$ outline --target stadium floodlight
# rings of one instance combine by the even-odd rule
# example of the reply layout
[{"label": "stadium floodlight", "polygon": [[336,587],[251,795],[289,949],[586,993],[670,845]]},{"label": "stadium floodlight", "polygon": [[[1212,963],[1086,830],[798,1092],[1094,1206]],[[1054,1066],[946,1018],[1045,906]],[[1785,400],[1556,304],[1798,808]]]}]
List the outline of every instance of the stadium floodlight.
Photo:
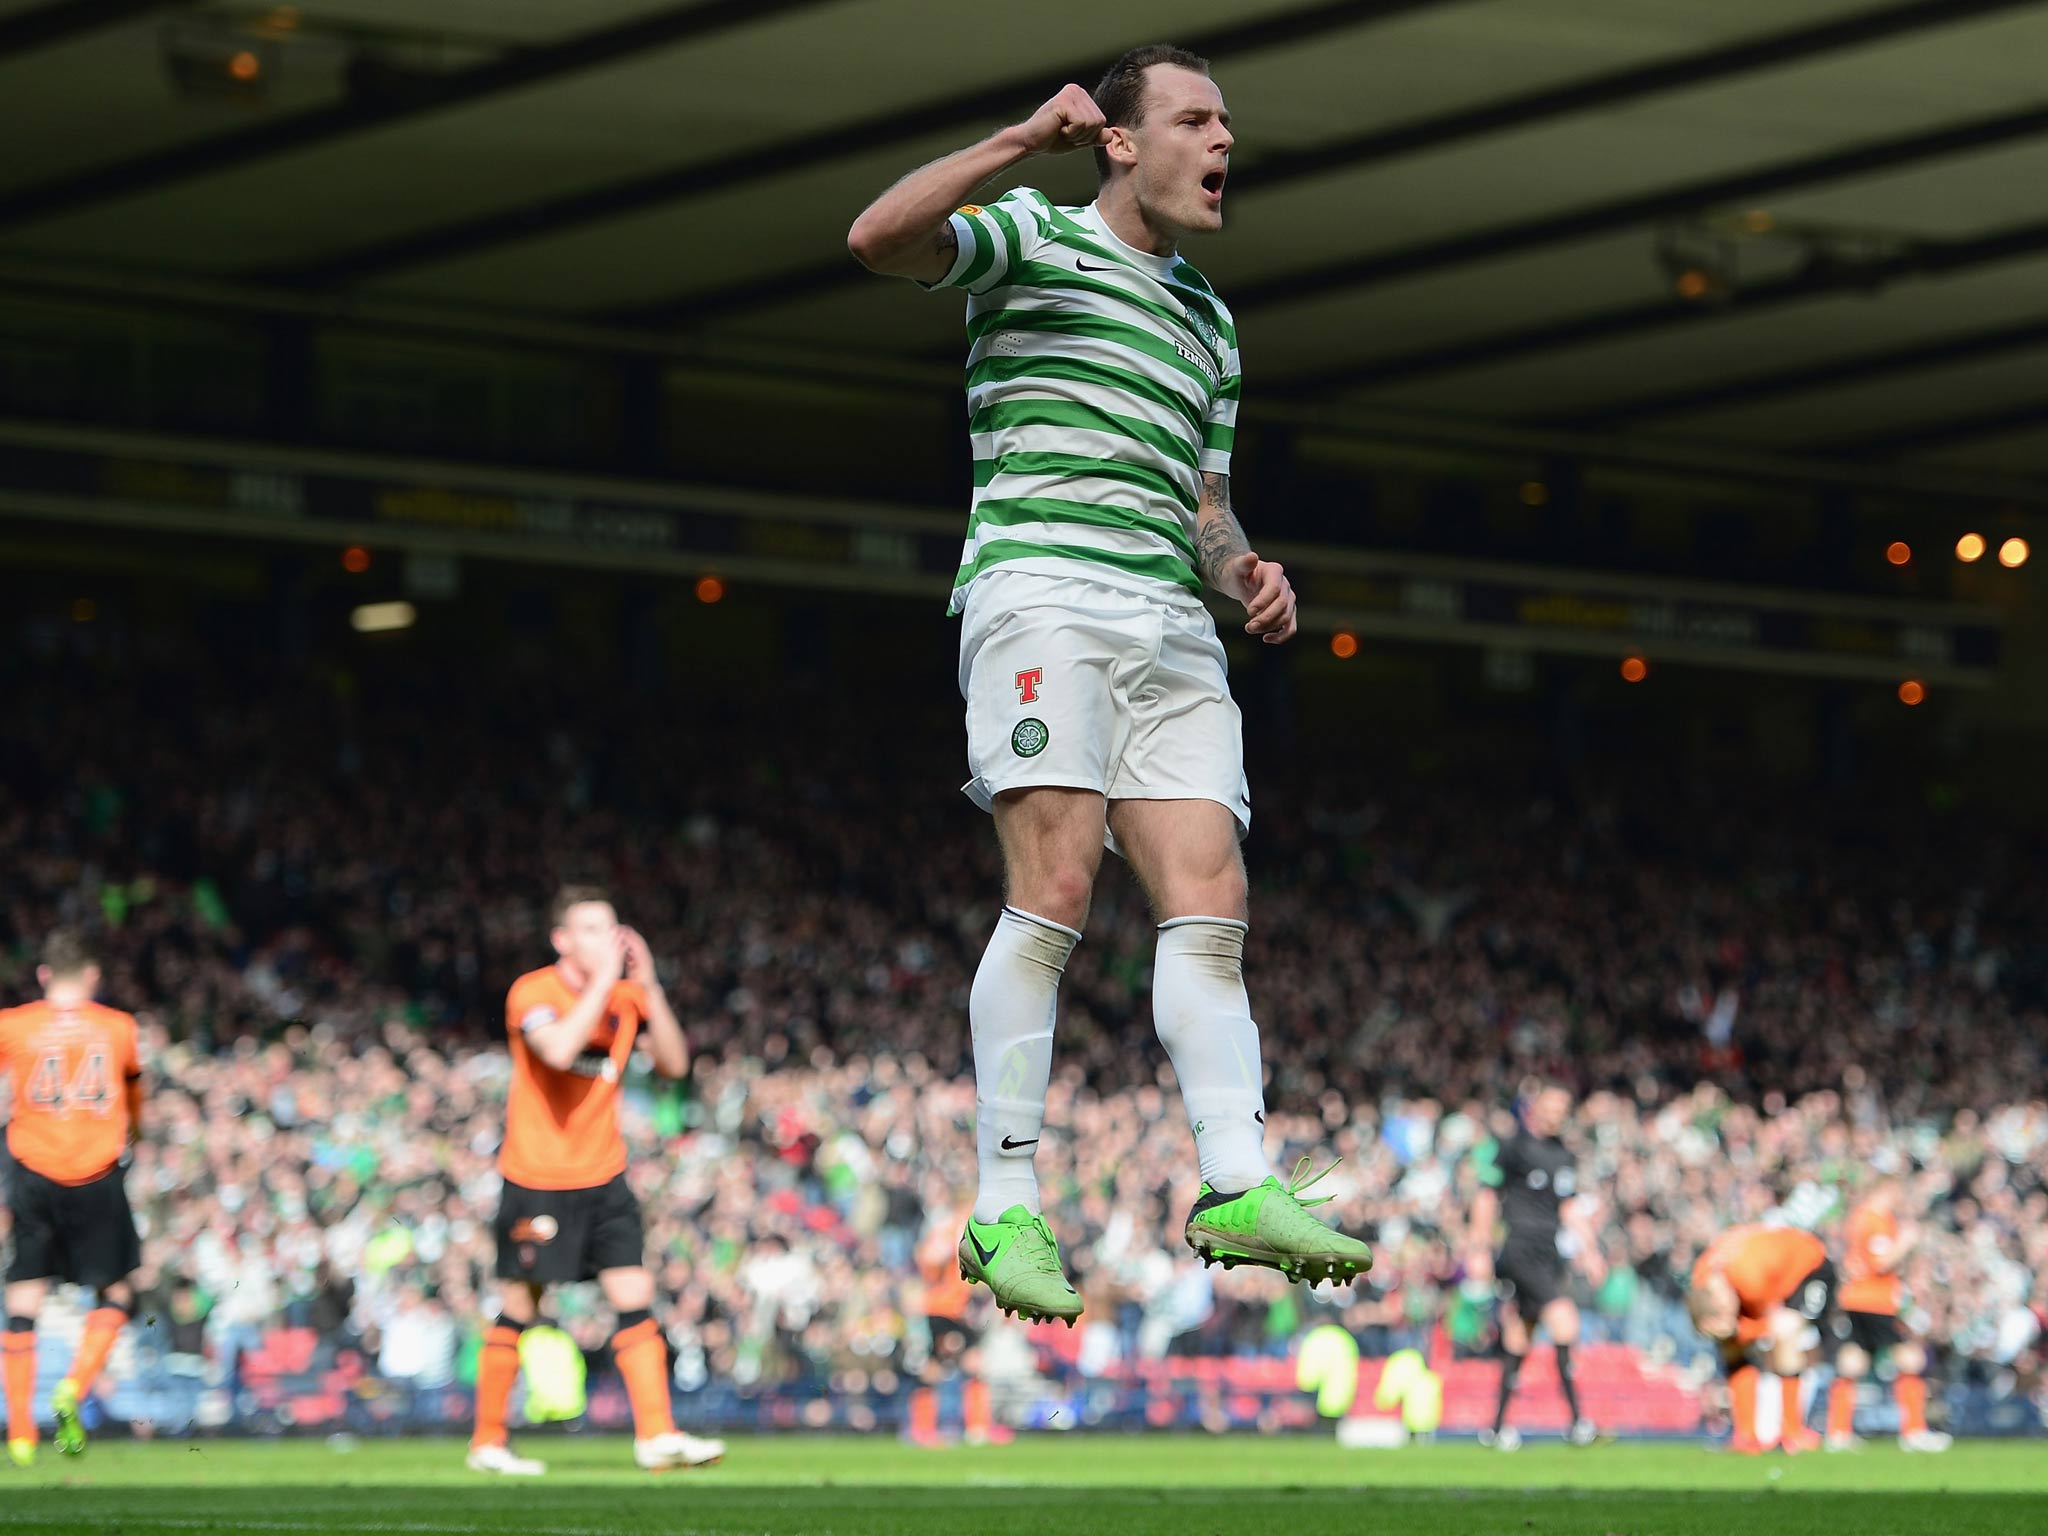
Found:
[{"label": "stadium floodlight", "polygon": [[1963,563],[1973,563],[1986,553],[1987,542],[1982,535],[1969,531],[1958,539],[1955,549],[1957,559]]},{"label": "stadium floodlight", "polygon": [[351,614],[351,626],[359,633],[387,632],[409,628],[416,622],[417,612],[413,604],[404,600],[362,604],[356,607]]},{"label": "stadium floodlight", "polygon": [[2015,536],[2007,539],[2000,546],[1998,558],[2004,567],[2015,569],[2025,564],[2030,555],[2030,547],[2026,539]]}]

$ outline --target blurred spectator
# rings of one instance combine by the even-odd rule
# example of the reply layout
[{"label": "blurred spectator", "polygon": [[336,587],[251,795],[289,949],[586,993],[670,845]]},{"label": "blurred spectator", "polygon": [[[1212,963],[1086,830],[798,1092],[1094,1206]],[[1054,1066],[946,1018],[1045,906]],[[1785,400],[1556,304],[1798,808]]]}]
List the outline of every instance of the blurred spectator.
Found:
[{"label": "blurred spectator", "polygon": [[[427,672],[317,686],[184,657],[75,677],[55,663],[18,671],[0,731],[0,996],[28,996],[35,943],[56,922],[90,921],[107,958],[107,1000],[142,1013],[151,1098],[129,1180],[170,1353],[205,1351],[223,1381],[284,1320],[370,1350],[381,1372],[427,1386],[452,1379],[489,1298],[504,987],[546,953],[545,899],[563,876],[599,874],[651,942],[699,1055],[686,1086],[630,1083],[625,1114],[679,1385],[817,1383],[886,1391],[972,1348],[989,1314],[949,1267],[974,1163],[965,995],[1000,890],[991,837],[954,790],[951,740],[815,712],[796,736],[762,718],[646,709],[518,676],[452,689]],[[1178,1097],[1149,1029],[1150,912],[1121,873],[1107,875],[1064,992],[1040,1183],[1089,1311],[1083,1370],[1134,1357],[1278,1349],[1300,1324],[1339,1319],[1377,1351],[1428,1340],[1486,1349],[1490,1307],[1465,1283],[1443,1233],[1472,1190],[1468,1155],[1531,1068],[1562,1074],[1584,1094],[1571,1133],[1615,1271],[1589,1310],[1590,1332],[1660,1352],[1693,1351],[1678,1279],[1719,1226],[1768,1216],[1830,1228],[1867,1169],[1903,1172],[1925,1241],[1904,1266],[1914,1323],[1955,1370],[2036,1380],[2048,1292],[2048,856],[2039,838],[1848,802],[1664,782],[1638,765],[1533,793],[1521,775],[1408,781],[1317,763],[1262,775],[1248,974],[1269,1057],[1269,1151],[1341,1157],[1335,1215],[1378,1239],[1371,1283],[1300,1298],[1269,1274],[1202,1272],[1177,1236],[1196,1178]],[[561,1322],[591,1349],[610,1331],[593,1291],[568,1289]],[[533,742],[535,708],[560,729]]]}]

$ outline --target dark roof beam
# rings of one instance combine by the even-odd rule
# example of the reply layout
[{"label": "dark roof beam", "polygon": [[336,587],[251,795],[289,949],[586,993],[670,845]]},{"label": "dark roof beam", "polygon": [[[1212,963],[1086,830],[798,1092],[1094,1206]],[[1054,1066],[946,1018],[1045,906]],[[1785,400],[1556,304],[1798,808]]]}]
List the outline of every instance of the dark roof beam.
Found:
[{"label": "dark roof beam", "polygon": [[1293,396],[1354,388],[1380,388],[1421,378],[1493,366],[1529,357],[1769,311],[1816,299],[1856,292],[1873,292],[1902,281],[1952,275],[1970,269],[2048,253],[2048,220],[1958,240],[1911,242],[1895,253],[1864,261],[1821,260],[1789,276],[1735,289],[1719,302],[1687,302],[1674,297],[1575,316],[1290,379],[1273,386]]},{"label": "dark roof beam", "polygon": [[[829,125],[720,159],[640,175],[373,242],[307,265],[248,274],[254,279],[324,287],[354,284],[403,270],[708,195],[773,176],[908,143],[947,130],[981,127],[1042,97],[1049,81],[1070,79],[1100,69],[1103,59],[1095,57],[970,90],[922,106],[890,109],[856,122]],[[1450,2],[1446,0],[1325,0],[1187,40],[1185,45],[1207,55],[1231,56],[1301,41],[1335,30],[1360,26]],[[844,260],[831,264],[843,273]]]},{"label": "dark roof beam", "polygon": [[1724,407],[1753,405],[1903,375],[2048,346],[2048,315],[2019,323],[2007,322],[1985,329],[1793,369],[1754,373],[1721,382],[1661,394],[1626,398],[1611,405],[1558,418],[1559,425],[1596,431],[1654,417],[1705,412]]},{"label": "dark roof beam", "polygon": [[833,0],[705,0],[671,7],[539,47],[514,51],[506,56],[443,76],[411,80],[404,92],[354,97],[96,168],[67,173],[0,195],[0,231],[144,192],[158,192],[182,182],[235,169],[577,73],[625,61],[639,55]]},{"label": "dark roof beam", "polygon": [[[2032,3],[2036,0],[1913,0],[1867,12],[1704,50],[1654,64],[1626,68],[1492,102],[1435,114],[1354,135],[1310,150],[1250,160],[1232,173],[1233,200],[1300,181],[1389,161],[1589,111],[1613,107],[1883,41]],[[638,324],[683,324],[797,296],[810,296],[864,276],[843,257],[786,273],[780,279],[755,281],[659,303],[602,311],[603,318]]]},{"label": "dark roof beam", "polygon": [[50,47],[79,36],[105,30],[150,12],[180,8],[190,5],[193,0],[54,0],[0,19],[0,60]]}]

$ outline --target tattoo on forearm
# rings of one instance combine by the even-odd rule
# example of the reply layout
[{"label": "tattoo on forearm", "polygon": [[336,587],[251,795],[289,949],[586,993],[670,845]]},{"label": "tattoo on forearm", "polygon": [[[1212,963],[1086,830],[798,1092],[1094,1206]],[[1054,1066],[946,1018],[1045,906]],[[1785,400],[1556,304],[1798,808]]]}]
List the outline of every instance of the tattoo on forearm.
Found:
[{"label": "tattoo on forearm", "polygon": [[1202,496],[1195,539],[1198,573],[1210,588],[1222,591],[1225,569],[1231,560],[1249,551],[1249,542],[1231,507],[1228,476],[1204,472]]}]

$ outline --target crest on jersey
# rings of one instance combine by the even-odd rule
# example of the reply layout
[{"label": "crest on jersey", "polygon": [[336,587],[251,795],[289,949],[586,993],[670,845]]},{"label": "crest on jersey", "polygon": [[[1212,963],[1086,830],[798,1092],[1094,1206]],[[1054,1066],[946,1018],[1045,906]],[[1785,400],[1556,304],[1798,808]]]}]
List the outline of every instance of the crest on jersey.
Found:
[{"label": "crest on jersey", "polygon": [[957,213],[968,216],[976,216],[982,213],[982,209],[979,205],[967,204],[957,208]]},{"label": "crest on jersey", "polygon": [[1220,356],[1224,350],[1220,333],[1204,311],[1196,307],[1184,305],[1184,311],[1191,326],[1211,350]]},{"label": "crest on jersey", "polygon": [[1039,688],[1043,681],[1043,668],[1031,668],[1018,671],[1015,676],[1015,685],[1019,692],[1019,701],[1026,704],[1036,702]]},{"label": "crest on jersey", "polygon": [[1012,732],[1012,750],[1020,757],[1034,757],[1044,750],[1049,741],[1049,730],[1042,721],[1032,716],[1019,721]]},{"label": "crest on jersey", "polygon": [[550,1242],[560,1233],[557,1219],[550,1215],[542,1214],[521,1221],[515,1224],[510,1235],[514,1243],[540,1245]]}]

